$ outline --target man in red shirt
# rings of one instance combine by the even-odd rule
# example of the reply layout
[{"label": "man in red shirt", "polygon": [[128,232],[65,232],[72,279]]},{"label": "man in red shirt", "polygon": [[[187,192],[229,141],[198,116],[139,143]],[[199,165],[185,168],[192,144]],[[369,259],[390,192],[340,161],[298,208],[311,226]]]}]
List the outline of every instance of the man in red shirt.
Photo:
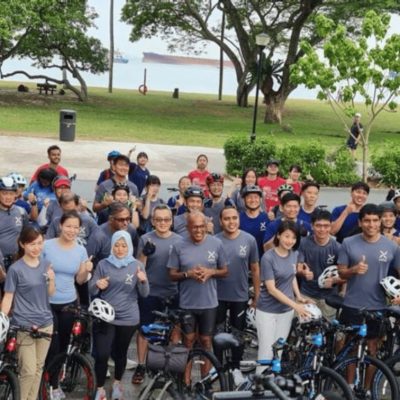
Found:
[{"label": "man in red shirt", "polygon": [[206,183],[206,179],[211,173],[206,169],[208,164],[208,158],[205,154],[201,154],[196,158],[197,168],[191,171],[188,175],[190,179],[193,186],[201,187],[206,197],[209,197],[208,187]]},{"label": "man in red shirt", "polygon": [[51,145],[47,150],[48,157],[50,162],[40,165],[36,170],[31,179],[31,183],[37,180],[38,173],[42,170],[44,169],[51,168],[55,170],[59,176],[64,176],[68,177],[68,172],[65,168],[60,165],[61,157],[61,149],[56,145]]},{"label": "man in red shirt", "polygon": [[279,200],[277,192],[277,189],[287,181],[283,178],[278,175],[279,171],[279,160],[272,159],[267,161],[266,166],[266,176],[258,178],[258,183],[259,187],[263,190],[265,202],[265,210],[268,212],[272,210],[274,206],[279,205]]}]

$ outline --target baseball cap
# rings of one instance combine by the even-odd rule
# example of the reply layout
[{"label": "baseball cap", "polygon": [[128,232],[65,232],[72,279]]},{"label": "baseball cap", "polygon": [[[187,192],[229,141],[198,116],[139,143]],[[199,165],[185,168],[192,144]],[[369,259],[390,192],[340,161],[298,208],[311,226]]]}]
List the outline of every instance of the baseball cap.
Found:
[{"label": "baseball cap", "polygon": [[362,113],[356,113],[355,112],[354,117],[360,117],[360,119],[362,115],[360,114]]},{"label": "baseball cap", "polygon": [[55,188],[59,188],[60,187],[65,186],[70,188],[71,186],[71,182],[68,178],[64,177],[66,178],[62,177],[64,178],[56,178],[53,184],[54,189]]},{"label": "baseball cap", "polygon": [[280,164],[279,160],[275,159],[269,159],[266,163],[266,165],[267,167],[273,164],[275,164],[277,166],[281,165]]},{"label": "baseball cap", "polygon": [[116,150],[113,150],[109,152],[107,156],[107,160],[109,161],[115,158],[121,154],[120,152]]}]

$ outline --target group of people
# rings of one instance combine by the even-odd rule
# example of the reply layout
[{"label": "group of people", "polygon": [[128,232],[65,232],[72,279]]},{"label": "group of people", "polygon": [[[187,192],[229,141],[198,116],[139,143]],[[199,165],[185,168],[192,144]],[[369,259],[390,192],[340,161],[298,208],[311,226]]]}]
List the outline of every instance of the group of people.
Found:
[{"label": "group of people", "polygon": [[[139,328],[154,321],[153,310],[163,311],[166,305],[187,311],[188,319],[182,328],[184,336],[173,338],[191,349],[196,340],[207,350],[212,351],[212,338],[217,324],[226,320],[229,309],[230,325],[242,331],[247,324],[255,324],[258,336],[258,359],[272,359],[272,344],[280,337],[287,337],[295,314],[304,319],[311,317],[310,304],[316,304],[327,319],[333,318],[336,312],[324,301],[331,295],[343,296],[342,321],[354,323],[359,317],[357,311],[363,307],[372,310],[384,309],[387,299],[379,281],[400,269],[399,228],[400,191],[392,191],[390,199],[378,206],[367,202],[370,187],[361,181],[352,185],[348,204],[336,207],[330,212],[318,204],[320,185],[312,180],[301,181],[302,166],[292,165],[285,180],[281,175],[278,160],[268,160],[262,177],[251,167],[227,189],[223,174],[208,171],[208,158],[205,154],[198,155],[196,168],[179,179],[177,194],[168,199],[160,198],[161,179],[149,172],[147,153],[138,153],[135,162],[131,162],[132,149],[125,155],[113,150],[106,156],[110,166],[101,172],[96,185],[93,207],[72,191],[68,171],[60,165],[61,151],[57,145],[48,149],[49,162],[36,169],[29,183],[17,172],[0,179],[0,278],[4,283],[1,306],[2,318],[11,315],[11,325],[28,328],[34,326],[52,335],[51,343],[44,338],[26,341],[26,332],[18,332],[21,396],[23,400],[36,400],[43,366],[57,354],[66,350],[74,316],[64,309],[71,305],[88,305],[95,297],[107,302],[115,311],[113,322],[98,321],[93,327],[93,352],[98,389],[95,400],[107,400],[105,385],[109,357],[115,362],[111,399],[123,399],[122,377],[126,368],[128,346],[136,332],[138,364],[132,378],[132,384],[140,384],[145,380],[147,343]],[[368,342],[372,355],[377,349],[379,330],[373,320],[368,327]],[[239,366],[243,351],[237,348],[233,354],[235,382],[242,380]],[[51,392],[53,400],[65,398],[55,381]],[[255,295],[249,297],[250,285]],[[391,302],[400,303],[396,296]]]}]

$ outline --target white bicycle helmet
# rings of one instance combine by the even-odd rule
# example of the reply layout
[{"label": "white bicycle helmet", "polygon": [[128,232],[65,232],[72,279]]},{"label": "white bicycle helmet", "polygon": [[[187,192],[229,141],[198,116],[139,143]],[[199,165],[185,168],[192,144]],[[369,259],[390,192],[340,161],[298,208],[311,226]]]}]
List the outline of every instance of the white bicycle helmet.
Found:
[{"label": "white bicycle helmet", "polygon": [[400,296],[400,280],[392,276],[387,276],[380,281],[380,283],[383,287],[388,297],[395,297]]},{"label": "white bicycle helmet", "polygon": [[393,202],[395,202],[397,198],[398,199],[400,196],[400,189],[396,189],[394,193],[394,195],[392,199]]},{"label": "white bicycle helmet", "polygon": [[112,322],[115,318],[115,312],[113,307],[107,302],[99,298],[95,298],[90,304],[88,311],[94,316],[106,322]]},{"label": "white bicycle helmet", "polygon": [[318,280],[318,286],[323,289],[325,287],[325,283],[328,278],[338,278],[339,276],[338,269],[336,265],[331,265],[325,269],[319,277]]},{"label": "white bicycle helmet", "polygon": [[19,173],[13,172],[9,174],[8,177],[12,178],[17,185],[22,185],[26,186],[27,185],[27,181],[25,177]]},{"label": "white bicycle helmet", "polygon": [[9,319],[7,315],[5,313],[1,312],[0,313],[0,342],[2,342],[6,340],[7,334],[9,327]]},{"label": "white bicycle helmet", "polygon": [[318,320],[322,318],[322,313],[320,309],[319,309],[317,305],[310,303],[308,303],[304,305],[304,306],[307,312],[309,312],[310,316],[308,317],[299,317],[299,321],[302,325],[302,323],[307,323],[316,320]]},{"label": "white bicycle helmet", "polygon": [[253,307],[248,307],[246,311],[246,323],[248,327],[256,329],[256,318],[255,313],[256,315],[256,309]]}]

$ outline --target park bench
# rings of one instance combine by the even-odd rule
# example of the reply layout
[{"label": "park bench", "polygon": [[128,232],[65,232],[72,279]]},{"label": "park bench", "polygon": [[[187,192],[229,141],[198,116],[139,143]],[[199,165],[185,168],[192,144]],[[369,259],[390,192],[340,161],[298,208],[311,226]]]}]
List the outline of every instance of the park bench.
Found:
[{"label": "park bench", "polygon": [[46,96],[50,91],[51,96],[52,95],[53,95],[57,88],[57,86],[53,84],[45,83],[37,83],[37,88],[39,92],[39,94],[42,94],[43,91]]}]

